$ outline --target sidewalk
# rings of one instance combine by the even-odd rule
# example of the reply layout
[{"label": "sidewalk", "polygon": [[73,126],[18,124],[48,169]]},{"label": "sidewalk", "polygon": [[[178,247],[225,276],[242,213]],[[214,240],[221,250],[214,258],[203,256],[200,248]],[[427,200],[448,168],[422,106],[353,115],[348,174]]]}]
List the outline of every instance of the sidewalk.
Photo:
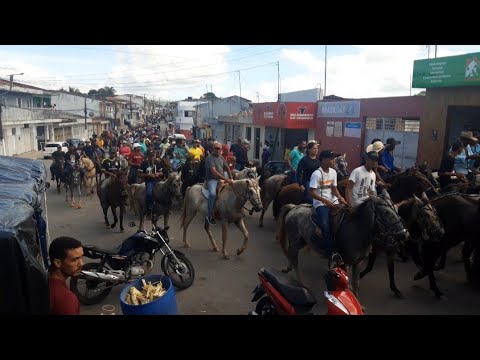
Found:
[{"label": "sidewalk", "polygon": [[22,154],[14,155],[14,157],[26,158],[30,159],[41,160],[43,159],[43,152],[41,151],[31,151]]}]

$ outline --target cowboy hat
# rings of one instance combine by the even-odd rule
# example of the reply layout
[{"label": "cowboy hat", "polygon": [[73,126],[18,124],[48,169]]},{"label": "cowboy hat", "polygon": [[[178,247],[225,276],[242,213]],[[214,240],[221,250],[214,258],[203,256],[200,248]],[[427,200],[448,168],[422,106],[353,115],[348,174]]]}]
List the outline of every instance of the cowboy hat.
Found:
[{"label": "cowboy hat", "polygon": [[469,140],[477,142],[479,140],[473,136],[473,132],[471,131],[462,131],[460,134],[460,138],[462,138],[469,139]]},{"label": "cowboy hat", "polygon": [[372,151],[379,152],[383,149],[384,149],[384,145],[381,141],[377,141],[367,146],[366,151],[368,153]]}]

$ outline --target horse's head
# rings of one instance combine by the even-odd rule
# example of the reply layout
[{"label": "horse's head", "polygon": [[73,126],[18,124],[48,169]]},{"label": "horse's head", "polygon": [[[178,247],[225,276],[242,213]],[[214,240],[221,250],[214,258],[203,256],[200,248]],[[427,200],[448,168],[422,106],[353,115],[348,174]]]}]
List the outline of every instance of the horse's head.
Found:
[{"label": "horse's head", "polygon": [[430,240],[439,241],[444,237],[445,231],[442,225],[440,220],[437,215],[436,210],[434,209],[425,193],[423,193],[421,199],[414,195],[413,202],[413,210],[410,215],[414,221],[416,221],[421,232],[422,239],[426,241]]},{"label": "horse's head", "polygon": [[335,169],[340,176],[344,177],[349,175],[347,168],[348,168],[348,164],[346,160],[346,154],[343,154],[343,155],[336,158],[335,159]]},{"label": "horse's head", "polygon": [[416,164],[415,166],[432,184],[435,188],[439,188],[440,186],[437,180],[433,175],[433,171],[432,170],[428,165],[426,161],[425,161],[421,164]]},{"label": "horse's head", "polygon": [[251,167],[253,168],[246,168],[246,178],[249,179],[256,179],[258,175],[257,172],[256,167]]},{"label": "horse's head", "polygon": [[387,247],[396,246],[400,243],[404,243],[408,239],[409,235],[408,231],[405,229],[405,225],[398,213],[394,203],[392,201],[387,191],[383,190],[382,194],[379,196],[370,195],[370,199],[372,200],[372,209],[375,220],[375,224],[377,229],[377,233]]},{"label": "horse's head", "polygon": [[247,199],[249,200],[252,205],[255,212],[259,212],[262,211],[263,206],[262,205],[260,194],[260,185],[259,187],[257,180],[247,179],[245,181],[247,185],[246,194]]},{"label": "horse's head", "polygon": [[181,189],[182,188],[181,175],[177,172],[173,172],[169,174],[168,182],[169,181],[170,182],[169,187],[170,190],[172,194],[173,194],[178,198],[180,198],[182,194]]}]

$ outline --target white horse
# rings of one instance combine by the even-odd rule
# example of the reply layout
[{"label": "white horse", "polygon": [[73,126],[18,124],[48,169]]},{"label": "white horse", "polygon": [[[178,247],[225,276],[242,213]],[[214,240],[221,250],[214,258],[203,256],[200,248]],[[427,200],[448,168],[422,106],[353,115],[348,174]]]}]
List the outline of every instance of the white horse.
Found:
[{"label": "white horse", "polygon": [[255,166],[250,168],[247,167],[243,169],[244,170],[234,172],[234,179],[236,180],[249,179],[247,178],[253,179],[257,179],[258,177],[257,171]]},{"label": "white horse", "polygon": [[[256,180],[248,179],[234,181],[232,185],[226,184],[217,195],[214,213],[214,218],[222,225],[222,253],[225,259],[229,259],[229,255],[226,250],[227,230],[227,225],[233,222],[240,230],[244,237],[244,242],[241,248],[237,249],[237,255],[239,255],[246,249],[248,240],[248,232],[245,226],[243,219],[245,215],[243,210],[247,201],[251,202],[254,211],[258,212],[262,210],[262,204],[260,198],[260,188]],[[186,238],[187,228],[197,213],[198,211],[204,218],[208,212],[208,191],[204,189],[202,184],[197,184],[188,188],[185,195],[184,202],[183,211],[181,219],[181,227],[183,227],[183,238],[184,246],[188,248],[191,246]],[[210,229],[210,224],[206,219],[204,227],[208,235],[214,251],[219,251]]]}]

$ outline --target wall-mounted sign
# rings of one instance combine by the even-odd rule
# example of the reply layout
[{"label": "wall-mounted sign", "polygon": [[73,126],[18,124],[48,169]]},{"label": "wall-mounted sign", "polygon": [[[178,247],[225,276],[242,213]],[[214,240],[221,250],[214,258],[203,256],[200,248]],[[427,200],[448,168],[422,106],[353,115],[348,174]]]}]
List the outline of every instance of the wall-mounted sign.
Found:
[{"label": "wall-mounted sign", "polygon": [[360,122],[346,122],[345,125],[344,136],[347,137],[361,138],[361,133],[362,123]]},{"label": "wall-mounted sign", "polygon": [[480,86],[480,53],[471,53],[463,55],[421,60],[415,60],[414,64],[412,84],[412,88],[428,88],[441,87],[464,86]]},{"label": "wall-mounted sign", "polygon": [[360,101],[357,100],[353,101],[338,101],[332,102],[326,101],[318,102],[318,117],[337,118],[358,118],[360,115]]}]

